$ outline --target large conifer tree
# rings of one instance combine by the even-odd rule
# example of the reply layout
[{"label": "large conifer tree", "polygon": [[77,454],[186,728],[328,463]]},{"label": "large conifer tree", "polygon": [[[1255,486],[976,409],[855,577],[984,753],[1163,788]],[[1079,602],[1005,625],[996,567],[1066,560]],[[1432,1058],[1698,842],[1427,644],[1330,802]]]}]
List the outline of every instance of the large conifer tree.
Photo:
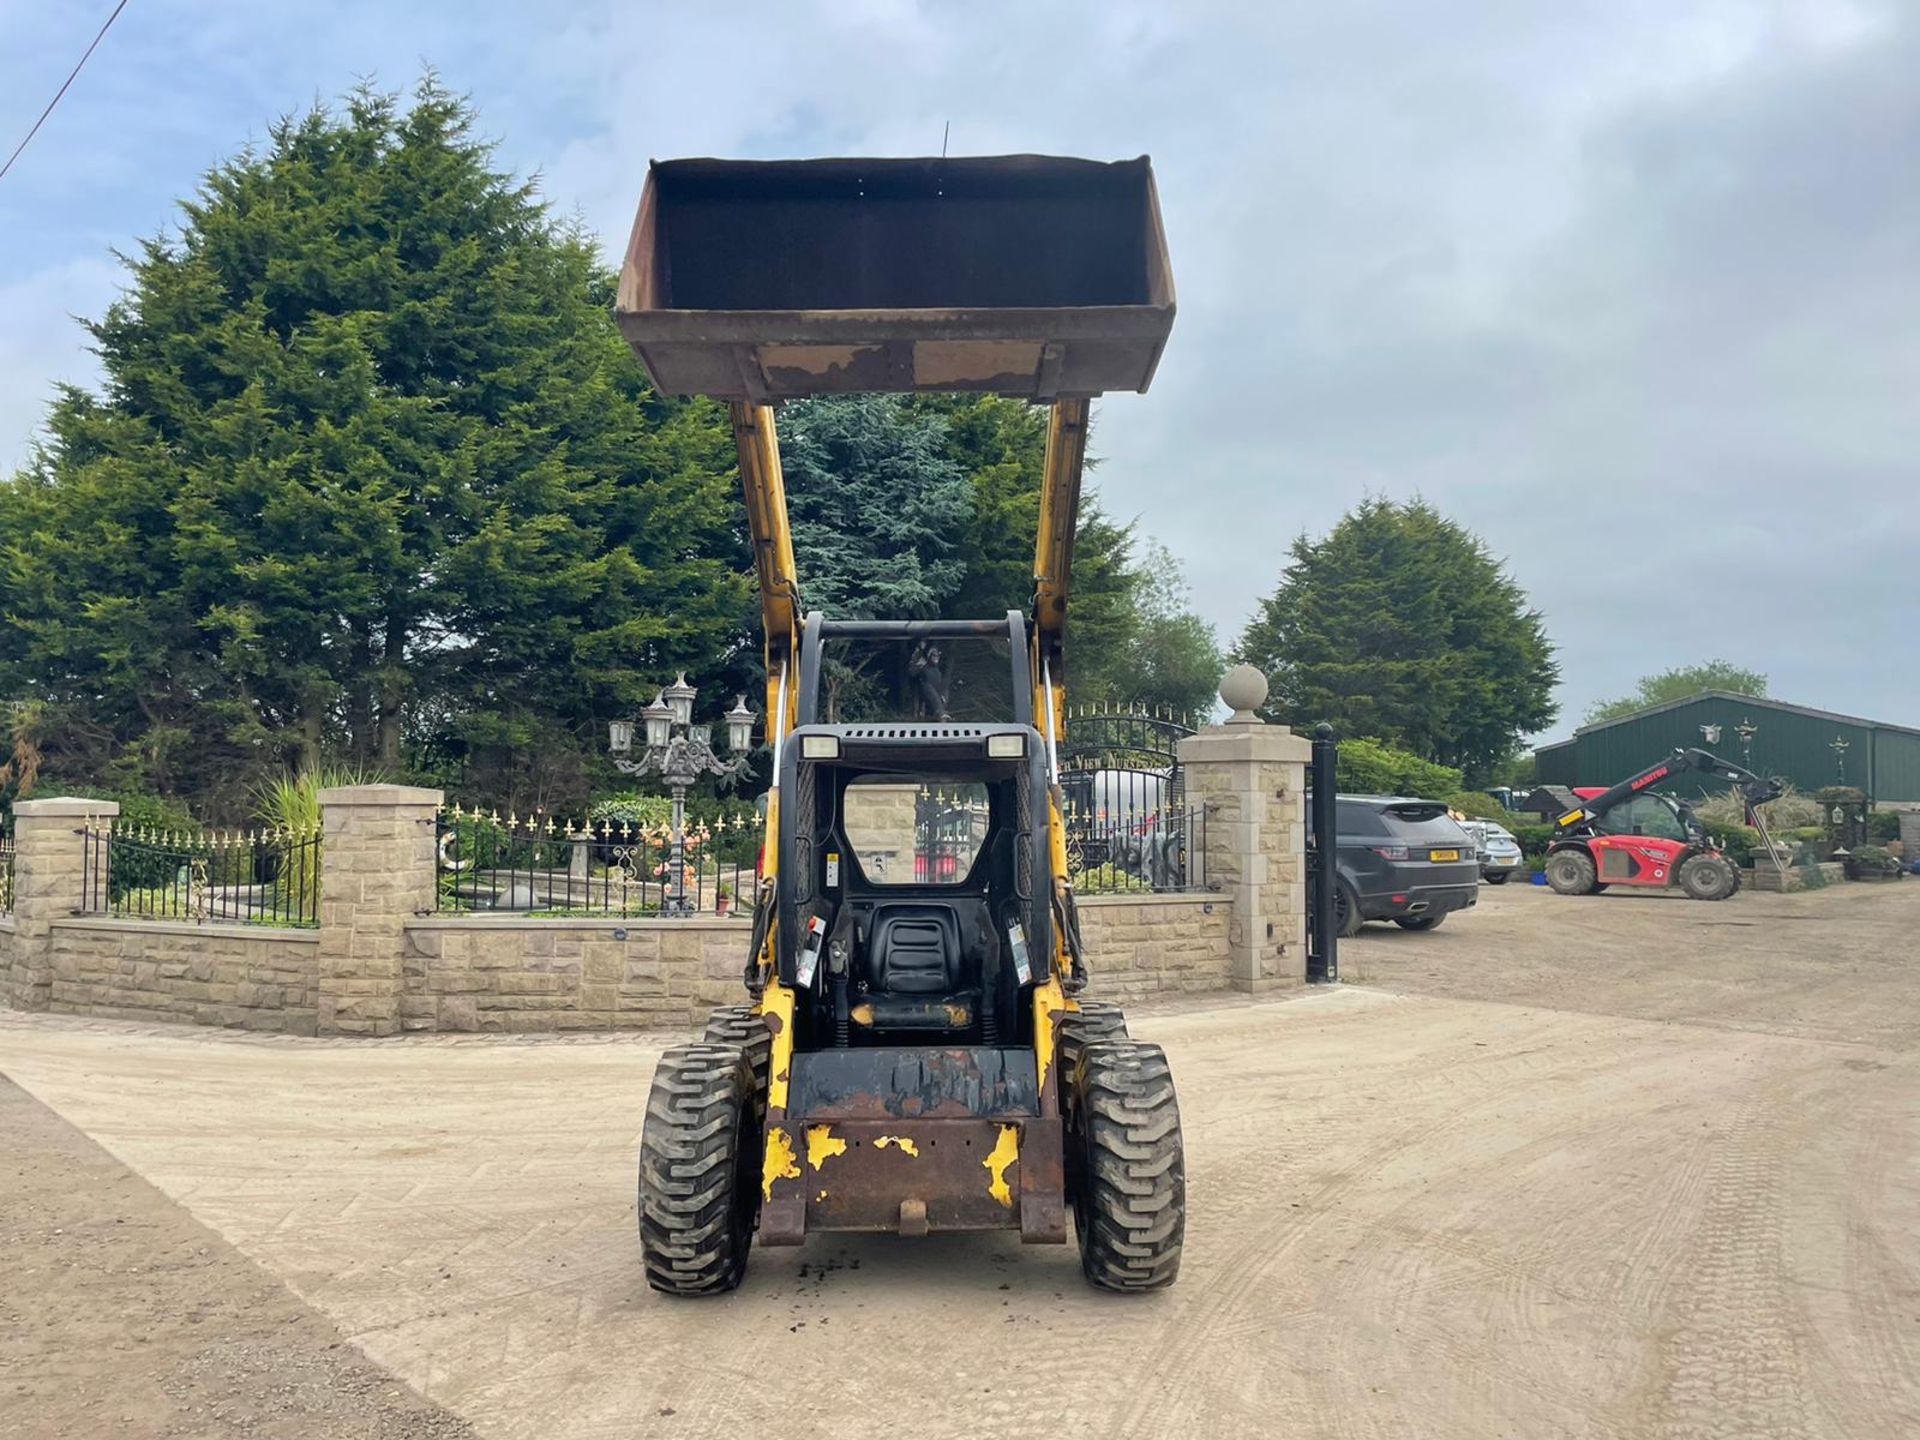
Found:
[{"label": "large conifer tree", "polygon": [[1558,673],[1539,613],[1478,538],[1419,500],[1400,505],[1377,497],[1363,502],[1322,539],[1296,538],[1290,567],[1242,635],[1235,655],[1270,675],[1270,717],[1303,729],[1328,720],[1342,736],[1370,736],[1463,771],[1474,784],[1514,752],[1522,736],[1546,726],[1556,713],[1551,697]]},{"label": "large conifer tree", "polygon": [[492,794],[577,788],[605,716],[647,699],[663,674],[721,661],[744,639],[746,561],[728,432],[716,407],[660,400],[611,324],[612,286],[586,238],[553,220],[531,188],[496,169],[465,102],[426,80],[408,105],[370,90],[273,126],[267,140],[209,173],[174,236],[147,241],[128,260],[128,291],[92,329],[106,375],[102,392],[62,391],[38,458],[0,491],[0,685],[51,705],[49,765],[67,777],[152,785],[231,813],[260,774],[325,756],[457,775],[478,765]]}]

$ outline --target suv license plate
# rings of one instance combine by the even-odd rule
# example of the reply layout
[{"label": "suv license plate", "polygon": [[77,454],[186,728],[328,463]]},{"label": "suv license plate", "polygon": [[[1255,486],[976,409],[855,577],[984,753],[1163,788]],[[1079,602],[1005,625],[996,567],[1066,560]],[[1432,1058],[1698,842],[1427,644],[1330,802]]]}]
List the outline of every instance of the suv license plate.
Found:
[{"label": "suv license plate", "polygon": [[1430,862],[1443,862],[1458,861],[1461,853],[1456,849],[1441,850],[1437,849],[1430,851]]}]

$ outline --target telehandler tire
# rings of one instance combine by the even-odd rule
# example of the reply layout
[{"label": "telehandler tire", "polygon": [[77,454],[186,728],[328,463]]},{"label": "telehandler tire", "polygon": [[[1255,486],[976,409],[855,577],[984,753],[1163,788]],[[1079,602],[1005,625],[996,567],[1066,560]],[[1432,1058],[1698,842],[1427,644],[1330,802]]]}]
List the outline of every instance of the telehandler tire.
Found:
[{"label": "telehandler tire", "polygon": [[1588,895],[1596,892],[1596,869],[1591,857],[1580,849],[1564,849],[1548,855],[1544,867],[1549,885],[1557,893],[1564,895]]},{"label": "telehandler tire", "polygon": [[648,1101],[640,1149],[638,1197],[640,1239],[648,1283],[655,1290],[678,1296],[712,1295],[734,1290],[744,1276],[760,1198],[758,1136],[752,1068],[746,1051],[737,1045],[701,1044],[675,1046],[664,1053],[656,1069]]},{"label": "telehandler tire", "polygon": [[1738,870],[1721,855],[1696,854],[1683,862],[1676,877],[1680,886],[1691,899],[1706,901],[1715,901],[1727,899],[1739,888]]},{"label": "telehandler tire", "polygon": [[1171,1071],[1160,1046],[1127,1040],[1088,1042],[1075,1073],[1068,1140],[1076,1227],[1084,1275],[1096,1288],[1127,1292],[1161,1289],[1178,1277],[1184,1231],[1184,1161],[1179,1112]]},{"label": "telehandler tire", "polygon": [[1062,1097],[1066,1095],[1079,1064],[1081,1055],[1088,1044],[1109,1040],[1125,1040],[1129,1038],[1125,1018],[1120,1006],[1110,1001],[1080,1000],[1080,1011],[1060,1015],[1056,1030],[1056,1045]]},{"label": "telehandler tire", "polygon": [[758,1114],[765,1114],[772,1036],[764,1021],[748,1003],[716,1007],[709,1015],[703,1038],[709,1044],[737,1045],[746,1051],[753,1072]]}]

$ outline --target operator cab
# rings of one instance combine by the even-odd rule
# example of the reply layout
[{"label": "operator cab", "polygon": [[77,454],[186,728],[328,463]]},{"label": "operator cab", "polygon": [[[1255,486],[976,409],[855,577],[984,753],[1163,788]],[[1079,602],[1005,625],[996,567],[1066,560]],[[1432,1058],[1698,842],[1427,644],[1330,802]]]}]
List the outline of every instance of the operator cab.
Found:
[{"label": "operator cab", "polygon": [[[1617,836],[1643,836],[1699,844],[1705,837],[1704,830],[1687,802],[1664,793],[1645,791],[1591,820],[1594,834]],[[1573,793],[1583,800],[1592,800],[1606,793],[1601,787],[1576,787]]]},{"label": "operator cab", "polygon": [[1049,974],[1052,940],[1044,741],[1034,726],[1023,617],[1014,612],[1001,621],[836,622],[810,616],[802,652],[798,726],[783,742],[780,769],[779,959],[782,982],[796,990],[796,1050],[939,1044],[991,1047],[1031,1043],[1030,986]]}]

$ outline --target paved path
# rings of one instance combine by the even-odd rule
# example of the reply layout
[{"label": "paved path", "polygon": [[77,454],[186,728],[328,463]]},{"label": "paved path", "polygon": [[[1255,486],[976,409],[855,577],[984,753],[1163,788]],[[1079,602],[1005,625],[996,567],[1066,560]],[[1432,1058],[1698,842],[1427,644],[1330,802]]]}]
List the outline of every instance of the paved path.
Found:
[{"label": "paved path", "polygon": [[[1171,1052],[1185,1113],[1192,1198],[1185,1272],[1173,1291],[1140,1299],[1087,1292],[1071,1252],[988,1237],[834,1240],[757,1254],[745,1289],[718,1302],[665,1302],[643,1288],[632,1227],[631,1156],[657,1042],[638,1039],[332,1044],[0,1017],[0,1066],[323,1311],[370,1356],[491,1436],[946,1436],[1911,1437],[1920,1427],[1920,991],[1906,980],[1862,998],[1886,950],[1912,954],[1920,884],[1880,898],[1742,896],[1724,906],[1622,905],[1605,924],[1644,953],[1712,918],[1824,924],[1834,1014],[1875,1016],[1872,1026],[1780,1013],[1715,1020],[1743,931],[1685,932],[1704,980],[1687,1018],[1606,1013],[1631,1006],[1596,966],[1575,1007],[1538,1004],[1367,989],[1148,1017],[1135,1030]],[[1585,902],[1507,891],[1432,936],[1370,931],[1347,949],[1349,968],[1406,990],[1533,965]]]}]

